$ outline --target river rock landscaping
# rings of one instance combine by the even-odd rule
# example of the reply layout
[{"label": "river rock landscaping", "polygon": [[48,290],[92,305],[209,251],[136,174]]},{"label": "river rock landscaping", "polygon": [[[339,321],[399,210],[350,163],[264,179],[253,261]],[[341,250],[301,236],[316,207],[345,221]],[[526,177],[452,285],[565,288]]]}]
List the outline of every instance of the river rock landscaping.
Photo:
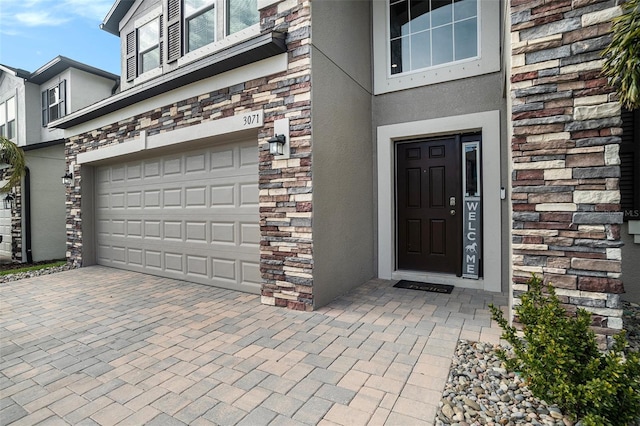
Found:
[{"label": "river rock landscaping", "polygon": [[[435,422],[436,426],[514,425],[549,426],[567,426],[574,425],[573,421],[558,408],[534,397],[519,376],[505,369],[502,362],[496,355],[497,347],[492,344],[464,341],[458,343],[450,371],[448,381],[444,390]],[[623,321],[630,347],[636,351],[640,350],[640,305],[623,301],[624,312]]]}]

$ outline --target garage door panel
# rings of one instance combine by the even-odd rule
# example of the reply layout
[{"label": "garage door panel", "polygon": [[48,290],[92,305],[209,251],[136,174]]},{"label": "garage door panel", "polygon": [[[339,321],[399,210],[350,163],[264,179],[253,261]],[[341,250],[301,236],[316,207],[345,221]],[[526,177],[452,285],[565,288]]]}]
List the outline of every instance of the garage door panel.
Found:
[{"label": "garage door panel", "polygon": [[207,266],[208,262],[208,258],[206,256],[190,255],[186,255],[186,274],[189,276],[196,276],[202,278],[209,278],[208,268]]},{"label": "garage door panel", "polygon": [[207,186],[199,186],[193,187],[185,188],[185,207],[188,208],[200,207],[205,208],[207,205],[206,195],[207,193]]},{"label": "garage door panel", "polygon": [[141,220],[128,220],[126,221],[127,237],[132,238],[142,238],[143,234],[143,224]]},{"label": "garage door panel", "polygon": [[240,225],[240,245],[260,245],[260,233],[259,224],[252,222],[251,223],[245,222],[241,222]]},{"label": "garage door panel", "polygon": [[259,292],[261,280],[259,266],[258,162],[257,143],[253,141],[247,143],[205,149],[99,168],[97,172],[96,195],[96,219],[98,263],[105,265],[244,291]]},{"label": "garage door panel", "polygon": [[170,177],[173,175],[181,174],[183,170],[182,169],[182,157],[175,157],[173,158],[168,158],[164,159],[163,164],[163,168],[162,172],[164,178]]},{"label": "garage door panel", "polygon": [[141,191],[137,191],[133,190],[135,191],[128,191],[126,194],[126,207],[129,208],[141,208],[142,206],[142,193]]},{"label": "garage door panel", "polygon": [[136,163],[128,164],[126,169],[126,173],[127,181],[130,183],[141,180],[142,174],[142,163],[138,162]]},{"label": "garage door panel", "polygon": [[125,208],[125,193],[123,192],[115,192],[117,193],[112,193],[109,198],[109,205],[111,209],[121,209]]},{"label": "garage door panel", "polygon": [[256,150],[249,146],[243,146],[239,148],[240,158],[240,167],[252,165],[257,165],[259,161],[259,157]]},{"label": "garage door panel", "polygon": [[153,180],[153,178],[160,178],[160,160],[153,161],[155,160],[150,160],[143,163],[143,177],[149,180]]},{"label": "garage door panel", "polygon": [[138,248],[133,248],[129,247],[127,250],[127,258],[128,264],[133,266],[142,267],[143,265],[143,250]]},{"label": "garage door panel", "polygon": [[259,264],[255,262],[244,261],[240,263],[242,277],[241,278],[242,282],[249,284],[256,284],[259,288],[261,281],[261,276],[260,271]]},{"label": "garage door panel", "polygon": [[146,190],[143,193],[143,207],[147,209],[150,208],[160,208],[161,202],[160,203],[161,195],[161,191],[156,189]]},{"label": "garage door panel", "polygon": [[188,155],[185,158],[185,173],[207,173],[207,157],[205,153],[196,153],[198,154]]},{"label": "garage door panel", "polygon": [[122,165],[123,166],[113,166],[111,169],[110,179],[112,183],[116,183],[125,181],[126,175],[126,166]]},{"label": "garage door panel", "polygon": [[258,184],[241,184],[239,190],[240,196],[239,205],[258,205],[259,199],[259,195]]}]

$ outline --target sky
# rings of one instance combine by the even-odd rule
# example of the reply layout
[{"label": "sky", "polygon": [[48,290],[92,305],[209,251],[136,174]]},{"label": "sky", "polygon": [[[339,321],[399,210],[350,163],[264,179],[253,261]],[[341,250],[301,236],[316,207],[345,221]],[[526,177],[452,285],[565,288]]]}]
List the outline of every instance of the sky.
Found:
[{"label": "sky", "polygon": [[120,38],[100,29],[100,25],[116,0],[0,0],[0,64],[33,72],[59,55],[65,56],[73,60],[120,75]]}]

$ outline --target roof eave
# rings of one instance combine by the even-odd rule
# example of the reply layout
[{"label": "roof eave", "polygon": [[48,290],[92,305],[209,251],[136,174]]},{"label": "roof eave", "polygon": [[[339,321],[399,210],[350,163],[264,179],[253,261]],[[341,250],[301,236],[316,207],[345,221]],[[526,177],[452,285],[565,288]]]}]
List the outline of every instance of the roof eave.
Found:
[{"label": "roof eave", "polygon": [[119,26],[120,22],[132,6],[135,0],[116,0],[114,4],[100,25],[100,29],[119,37]]}]

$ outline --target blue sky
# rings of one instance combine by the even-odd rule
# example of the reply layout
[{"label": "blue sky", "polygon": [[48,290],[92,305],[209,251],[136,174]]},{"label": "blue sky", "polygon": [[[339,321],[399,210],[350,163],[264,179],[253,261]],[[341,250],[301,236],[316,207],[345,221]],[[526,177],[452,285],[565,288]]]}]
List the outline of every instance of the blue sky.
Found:
[{"label": "blue sky", "polygon": [[120,75],[120,38],[100,29],[99,26],[116,0],[0,0],[0,64],[33,72],[60,54],[68,58]]}]

